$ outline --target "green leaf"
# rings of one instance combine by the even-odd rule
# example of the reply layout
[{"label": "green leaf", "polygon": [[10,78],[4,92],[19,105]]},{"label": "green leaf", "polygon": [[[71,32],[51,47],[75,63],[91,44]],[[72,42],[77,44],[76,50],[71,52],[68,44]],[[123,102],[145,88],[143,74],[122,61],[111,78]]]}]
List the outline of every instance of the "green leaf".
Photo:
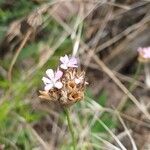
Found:
[{"label": "green leaf", "polygon": [[92,99],[94,98],[94,96],[91,89],[89,87],[86,91],[86,96]]},{"label": "green leaf", "polygon": [[107,99],[107,95],[106,91],[102,91],[102,92],[98,99],[98,103],[102,106],[104,107],[106,104]]},{"label": "green leaf", "polygon": [[5,102],[0,106],[0,121],[4,121],[2,120],[7,119],[7,116],[10,110],[13,108],[14,104],[13,101],[11,104],[10,101],[8,102],[9,101]]},{"label": "green leaf", "polygon": [[0,88],[5,89],[9,87],[9,81],[7,80],[1,80],[0,78]]},{"label": "green leaf", "polygon": [[[99,119],[107,126],[107,127],[111,129],[116,127],[117,125],[117,120],[110,115],[112,114],[106,113]],[[105,128],[100,124],[98,120],[97,120],[92,129],[93,132],[107,132]]]},{"label": "green leaf", "polygon": [[32,56],[34,55],[34,58],[36,54],[37,56],[38,52],[38,44],[33,43],[31,44],[22,50],[18,58],[19,59],[21,60]]}]

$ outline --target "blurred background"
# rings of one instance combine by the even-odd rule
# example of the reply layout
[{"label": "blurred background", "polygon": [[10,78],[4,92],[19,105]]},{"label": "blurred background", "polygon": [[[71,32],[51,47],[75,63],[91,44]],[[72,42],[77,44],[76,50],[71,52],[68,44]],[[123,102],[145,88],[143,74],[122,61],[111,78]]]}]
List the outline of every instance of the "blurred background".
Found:
[{"label": "blurred background", "polygon": [[146,47],[150,45],[150,0],[56,0],[0,0],[0,150],[71,150],[71,139],[66,120],[65,115],[61,108],[50,102],[39,99],[39,90],[42,90],[44,86],[41,80],[48,68],[56,68],[59,62],[59,57],[68,54],[74,54],[79,58],[81,68],[86,71],[86,77],[89,84],[86,89],[84,100],[74,105],[69,109],[77,140],[77,149],[84,150],[150,150],[150,116],[148,112],[150,109],[150,89],[145,82],[145,78],[149,75],[144,72],[144,65],[138,62],[137,47]]}]

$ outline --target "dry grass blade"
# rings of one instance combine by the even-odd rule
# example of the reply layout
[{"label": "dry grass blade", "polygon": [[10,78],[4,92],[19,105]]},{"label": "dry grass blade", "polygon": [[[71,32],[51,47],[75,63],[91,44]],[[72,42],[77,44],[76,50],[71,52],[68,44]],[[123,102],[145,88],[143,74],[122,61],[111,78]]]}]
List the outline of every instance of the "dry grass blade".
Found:
[{"label": "dry grass blade", "polygon": [[21,43],[18,49],[17,49],[15,54],[10,65],[8,72],[8,79],[11,83],[12,77],[12,73],[13,67],[22,49],[25,45],[29,38],[32,32],[32,30],[28,30],[28,31],[25,36],[23,41]]},{"label": "dry grass blade", "polygon": [[14,116],[17,117],[18,120],[27,127],[30,132],[31,130],[31,132],[33,135],[41,145],[44,149],[45,150],[49,150],[49,147],[51,147],[44,142],[44,141],[32,127],[31,125],[30,127],[30,123],[29,125],[24,118],[15,113],[14,112]]},{"label": "dry grass blade", "polygon": [[81,35],[83,26],[82,22],[81,24],[78,24],[82,21],[80,21],[83,16],[83,12],[84,8],[82,4],[81,2],[81,5],[80,10],[78,16],[76,20],[76,25],[75,23],[76,27],[75,25],[75,31],[71,36],[74,41],[73,51],[72,52],[72,56],[76,56],[79,49],[80,42],[81,38]]},{"label": "dry grass blade", "polygon": [[45,150],[49,150],[50,145],[49,147],[44,141],[38,134],[31,126],[27,124],[27,126],[31,131],[32,133],[36,138],[42,146],[44,149]]},{"label": "dry grass blade", "polygon": [[[1,141],[8,144],[9,145],[10,145],[13,150],[18,150],[18,148],[13,141],[10,140],[5,137],[0,136],[0,141]],[[1,144],[0,146],[0,150],[4,150],[3,148],[1,149]],[[5,149],[5,144],[4,147]]]},{"label": "dry grass blade", "polygon": [[129,91],[120,81],[108,67],[97,57],[99,56],[94,55],[93,58],[97,64],[101,67],[104,72],[112,79],[123,92],[129,97],[132,101],[139,109],[139,111],[140,109],[142,113],[143,111],[143,115],[144,113],[146,117],[150,120],[150,115],[147,111],[138,101]]},{"label": "dry grass blade", "polygon": [[120,40],[122,38],[126,36],[133,31],[139,28],[150,21],[150,16],[145,17],[142,21],[141,21],[138,23],[131,26],[119,34],[114,37],[110,40],[109,40],[98,47],[97,48],[96,53],[101,52],[99,51],[103,50],[113,44]]},{"label": "dry grass blade", "polygon": [[125,124],[123,120],[119,114],[118,112],[117,115],[125,130],[131,142],[133,149],[133,150],[137,150],[137,148],[135,142],[130,133]]},{"label": "dry grass blade", "polygon": [[[90,103],[88,103],[88,105],[91,110],[92,113],[93,111],[94,116],[92,120],[92,122],[91,120],[89,124],[91,125],[89,127],[93,125],[95,121],[98,121],[104,128],[114,139],[120,147],[122,150],[126,150],[126,149],[123,144],[122,144],[114,133],[98,118],[100,118],[99,115],[105,111],[105,108],[104,108],[97,103],[97,102],[93,100],[94,101],[90,101]],[[108,142],[106,143],[106,140],[105,143],[106,145],[111,145],[107,143],[110,143]],[[89,99],[91,100],[91,98]],[[112,146],[111,147],[112,149]]]},{"label": "dry grass blade", "polygon": [[121,149],[117,147],[112,144],[104,139],[97,135],[92,135],[101,141],[105,144],[107,148],[105,149],[110,150],[110,149],[113,150],[119,150]]},{"label": "dry grass blade", "polygon": [[99,119],[98,120],[98,121],[109,133],[114,139],[121,148],[123,150],[127,150],[117,137],[104,123]]},{"label": "dry grass blade", "polygon": [[141,126],[145,127],[150,128],[150,124],[147,123],[139,120],[131,116],[129,116],[123,113],[119,112],[121,116],[122,117],[127,120],[139,125],[140,126]]}]

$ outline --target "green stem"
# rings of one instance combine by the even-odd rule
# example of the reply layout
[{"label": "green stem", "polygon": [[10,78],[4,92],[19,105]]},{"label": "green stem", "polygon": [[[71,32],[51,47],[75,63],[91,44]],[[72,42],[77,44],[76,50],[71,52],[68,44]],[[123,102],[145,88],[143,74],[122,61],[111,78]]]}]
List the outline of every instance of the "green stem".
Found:
[{"label": "green stem", "polygon": [[69,129],[72,139],[73,150],[76,150],[76,144],[75,137],[73,129],[73,127],[70,117],[69,110],[66,108],[64,108],[64,109],[67,119]]}]

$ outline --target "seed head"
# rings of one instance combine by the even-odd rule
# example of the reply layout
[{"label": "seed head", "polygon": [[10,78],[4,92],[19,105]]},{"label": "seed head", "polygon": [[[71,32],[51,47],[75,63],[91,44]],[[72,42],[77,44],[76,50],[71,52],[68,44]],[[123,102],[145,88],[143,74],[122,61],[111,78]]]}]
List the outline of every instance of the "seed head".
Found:
[{"label": "seed head", "polygon": [[78,67],[77,63],[77,59],[74,57],[68,57],[66,54],[64,57],[60,57],[60,65],[55,73],[52,69],[48,69],[46,72],[47,77],[43,77],[42,79],[45,85],[44,91],[40,91],[40,98],[56,102],[62,105],[63,106],[69,106],[83,99],[84,97],[84,93],[85,87],[87,83],[85,80],[85,72],[80,70]]}]

